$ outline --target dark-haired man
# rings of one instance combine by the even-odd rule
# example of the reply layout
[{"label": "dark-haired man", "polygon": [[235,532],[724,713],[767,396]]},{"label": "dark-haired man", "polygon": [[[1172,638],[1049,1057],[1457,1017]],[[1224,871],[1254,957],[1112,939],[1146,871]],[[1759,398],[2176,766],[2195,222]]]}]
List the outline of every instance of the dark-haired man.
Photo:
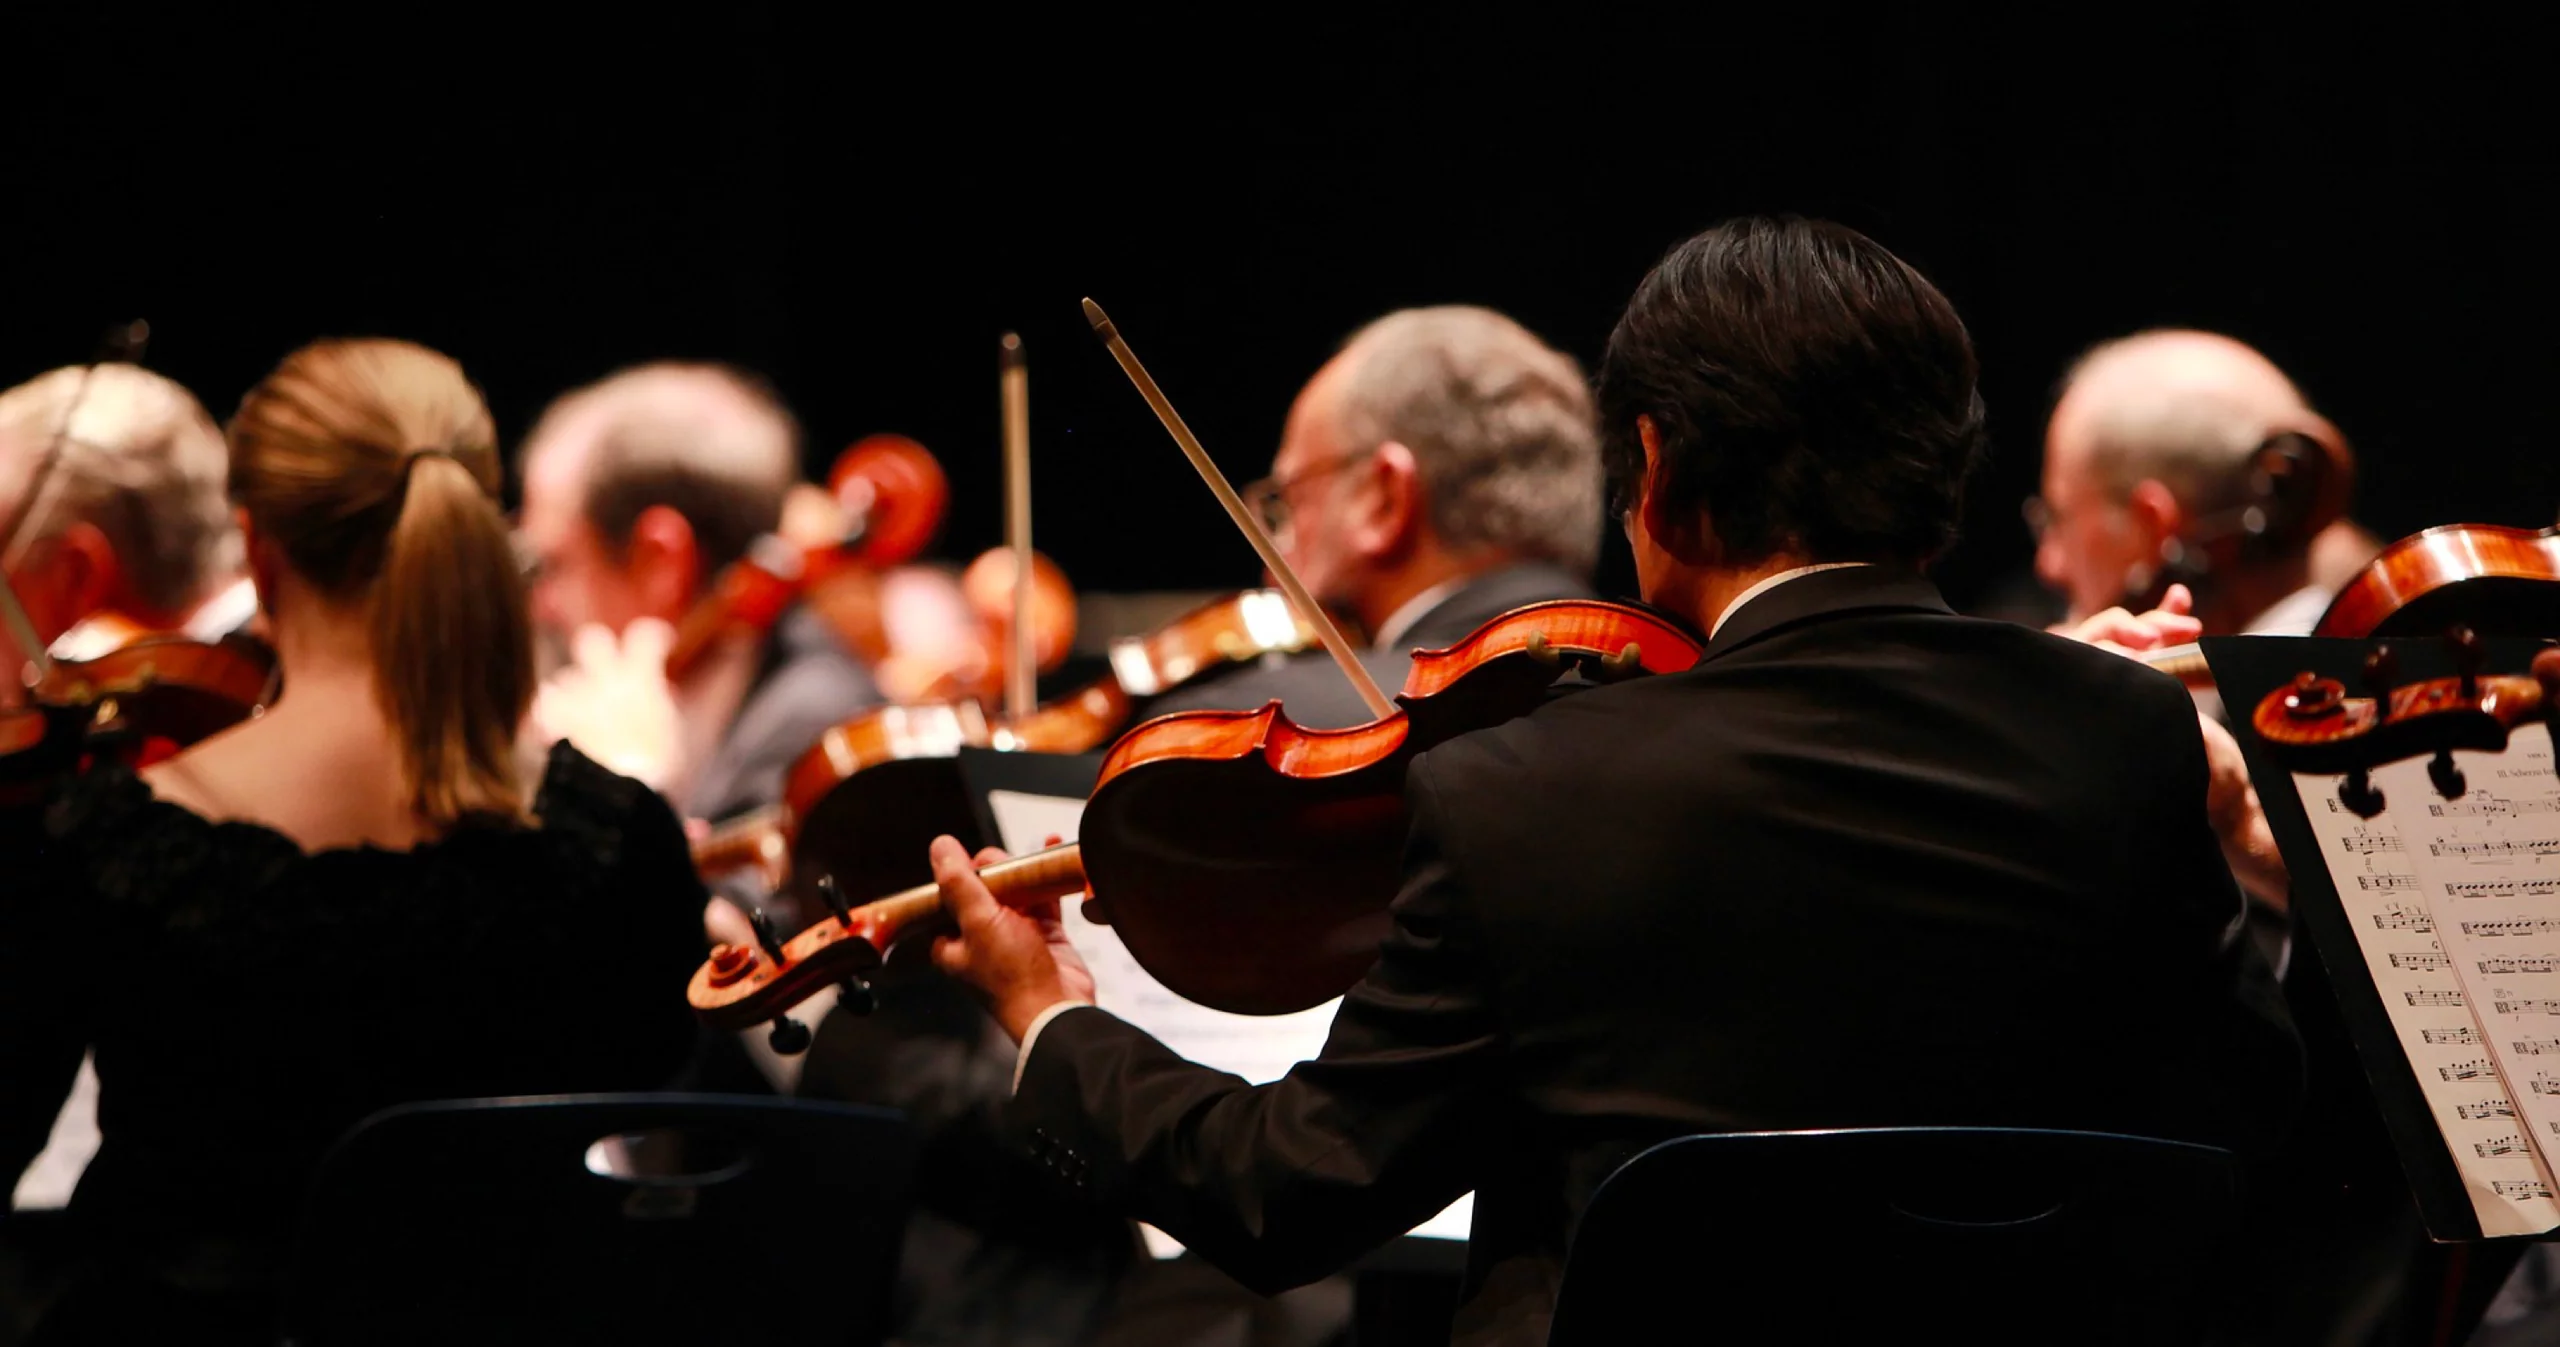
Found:
[{"label": "dark-haired man", "polygon": [[1713,634],[1694,671],[1589,690],[1428,753],[1410,769],[1407,872],[1377,964],[1343,1002],[1322,1057],[1264,1088],[1183,1063],[1141,1032],[1086,1003],[1091,983],[1043,915],[999,907],[947,838],[933,858],[959,926],[935,951],[1024,1046],[1014,1112],[1049,1161],[1257,1287],[1287,1286],[1337,1266],[1472,1187],[1478,1193],[1460,1342],[1541,1343],[1571,1224],[1602,1177],[1649,1142],[1696,1131],[1913,1124],[2058,1125],[2245,1144],[2277,1126],[2296,1074],[2294,1042],[2263,965],[2234,928],[2240,905],[2205,816],[2203,753],[2181,688],[2118,657],[2037,631],[1954,616],[1919,569],[1950,542],[1983,427],[1969,338],[1942,295],[1882,247],[1840,226],[1749,218],[1676,248],[1640,285],[1611,341],[1599,382],[1600,416],[1645,597]]}]

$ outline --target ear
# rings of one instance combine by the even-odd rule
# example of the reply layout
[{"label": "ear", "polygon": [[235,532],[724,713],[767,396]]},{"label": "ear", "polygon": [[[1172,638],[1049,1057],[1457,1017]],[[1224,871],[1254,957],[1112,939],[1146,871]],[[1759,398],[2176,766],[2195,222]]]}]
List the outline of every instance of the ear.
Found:
[{"label": "ear", "polygon": [[657,505],[646,508],[635,518],[626,547],[626,565],[642,614],[673,622],[683,617],[705,580],[698,542],[689,521],[671,506]]},{"label": "ear", "polygon": [[257,598],[259,614],[273,614],[281,597],[280,583],[287,566],[281,546],[265,535],[251,522],[245,510],[236,512],[236,520],[242,536],[243,550],[251,582]]},{"label": "ear", "polygon": [[1350,542],[1363,554],[1374,559],[1390,559],[1413,551],[1429,532],[1429,522],[1417,460],[1410,448],[1396,441],[1386,441],[1375,450],[1360,471],[1370,491],[1348,534]]},{"label": "ear", "polygon": [[2146,555],[2156,555],[2164,542],[2181,537],[2192,521],[2187,512],[2167,485],[2155,479],[2144,479],[2133,488],[2126,503],[2127,514]]},{"label": "ear", "polygon": [[1696,518],[1675,516],[1665,502],[1665,492],[1660,489],[1664,476],[1660,431],[1648,415],[1639,415],[1637,422],[1638,436],[1646,458],[1642,475],[1634,485],[1635,501],[1631,514],[1635,527],[1640,528],[1660,551],[1692,565],[1708,565],[1715,559],[1716,549]]},{"label": "ear", "polygon": [[[121,605],[124,586],[122,569],[113,547],[99,528],[85,521],[75,522],[63,529],[54,540],[57,591],[72,622]],[[123,615],[139,622],[147,622],[152,615],[127,612]]]}]

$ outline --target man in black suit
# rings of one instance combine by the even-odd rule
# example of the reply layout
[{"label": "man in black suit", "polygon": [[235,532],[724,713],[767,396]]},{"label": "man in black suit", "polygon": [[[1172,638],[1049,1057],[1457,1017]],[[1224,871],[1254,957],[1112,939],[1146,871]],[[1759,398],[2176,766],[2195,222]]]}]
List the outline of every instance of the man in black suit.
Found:
[{"label": "man in black suit", "polygon": [[[1392,313],[1365,326],[1311,379],[1293,405],[1270,476],[1244,490],[1293,568],[1319,601],[1352,617],[1373,637],[1362,661],[1389,696],[1402,687],[1412,650],[1448,647],[1510,609],[1545,600],[1587,597],[1602,524],[1602,473],[1588,390],[1577,364],[1504,315],[1476,307],[1444,306]],[[1263,661],[1183,688],[1149,704],[1150,715],[1189,709],[1251,709],[1277,699],[1298,725],[1336,728],[1373,719],[1331,658],[1315,651]]]},{"label": "man in black suit", "polygon": [[1035,1154],[1075,1185],[1113,1198],[1255,1287],[1281,1287],[1326,1272],[1473,1187],[1477,1198],[1460,1342],[1542,1343],[1570,1231],[1597,1183],[1647,1143],[1701,1131],[1941,1123],[2092,1128],[2251,1147],[2280,1126],[2299,1082],[2296,1046],[2205,814],[2205,755],[2179,685],[2101,650],[2010,624],[1954,616],[1919,569],[1951,541],[1984,423],[1968,336],[1942,295],[1882,247],[1838,225],[1749,218],[1678,247],[1645,279],[1613,336],[1599,382],[1601,421],[1646,599],[1712,634],[1696,669],[1566,695],[1519,721],[1448,742],[1412,765],[1405,879],[1376,965],[1343,1002],[1322,1056],[1263,1088],[1187,1063],[1100,1009],[1049,914],[1000,908],[947,839],[934,860],[958,927],[934,952],[1024,1045],[1013,1112]]}]

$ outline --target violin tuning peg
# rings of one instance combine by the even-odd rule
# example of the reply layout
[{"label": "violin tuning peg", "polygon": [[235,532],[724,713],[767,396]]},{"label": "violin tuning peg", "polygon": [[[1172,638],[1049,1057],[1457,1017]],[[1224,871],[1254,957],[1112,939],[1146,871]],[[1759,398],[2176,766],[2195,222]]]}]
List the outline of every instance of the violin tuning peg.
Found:
[{"label": "violin tuning peg", "polygon": [[849,921],[850,907],[832,874],[820,876],[815,882],[815,889],[818,897],[830,913],[841,923]]},{"label": "violin tuning peg", "polygon": [[760,947],[777,968],[787,963],[782,942],[770,914],[760,906],[753,906],[748,911],[749,922]]},{"label": "violin tuning peg", "polygon": [[2398,683],[2399,668],[2397,654],[2387,644],[2376,647],[2367,657],[2363,666],[2363,679],[2370,694],[2378,703],[2377,712],[2387,721],[2391,694]]},{"label": "violin tuning peg", "polygon": [[2382,813],[2385,801],[2383,793],[2371,786],[2367,769],[2359,767],[2350,771],[2340,786],[2338,794],[2342,803],[2360,818],[2371,819]]},{"label": "violin tuning peg", "polygon": [[795,1056],[807,1051],[814,1037],[806,1025],[787,1015],[776,1017],[770,1027],[768,1042],[773,1051],[784,1056]]},{"label": "violin tuning peg", "polygon": [[849,1014],[870,1015],[877,1007],[877,996],[875,987],[867,980],[858,976],[848,976],[840,985],[837,1005]]},{"label": "violin tuning peg", "polygon": [[2447,800],[2460,799],[2466,791],[2468,783],[2463,773],[2453,760],[2450,749],[2439,748],[2429,764],[2429,776],[2440,796]]},{"label": "violin tuning peg", "polygon": [[2466,700],[2476,699],[2478,692],[2478,677],[2485,666],[2486,658],[2485,644],[2475,630],[2466,625],[2455,625],[2446,635],[2445,639],[2460,680],[2460,694]]}]

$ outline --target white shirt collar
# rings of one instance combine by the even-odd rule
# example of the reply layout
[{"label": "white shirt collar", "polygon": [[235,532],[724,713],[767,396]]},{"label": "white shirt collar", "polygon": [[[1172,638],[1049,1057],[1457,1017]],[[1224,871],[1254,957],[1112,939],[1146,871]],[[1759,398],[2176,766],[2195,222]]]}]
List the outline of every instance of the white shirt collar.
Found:
[{"label": "white shirt collar", "polygon": [[1382,623],[1373,641],[1373,649],[1393,651],[1401,638],[1433,609],[1464,587],[1473,577],[1461,576],[1435,585],[1409,598]]},{"label": "white shirt collar", "polygon": [[1719,614],[1709,632],[1710,640],[1733,615],[1752,600],[1786,582],[1819,572],[1870,564],[1861,562],[1844,562],[1840,563],[1820,563],[1783,571],[1760,580],[1745,590]]}]

